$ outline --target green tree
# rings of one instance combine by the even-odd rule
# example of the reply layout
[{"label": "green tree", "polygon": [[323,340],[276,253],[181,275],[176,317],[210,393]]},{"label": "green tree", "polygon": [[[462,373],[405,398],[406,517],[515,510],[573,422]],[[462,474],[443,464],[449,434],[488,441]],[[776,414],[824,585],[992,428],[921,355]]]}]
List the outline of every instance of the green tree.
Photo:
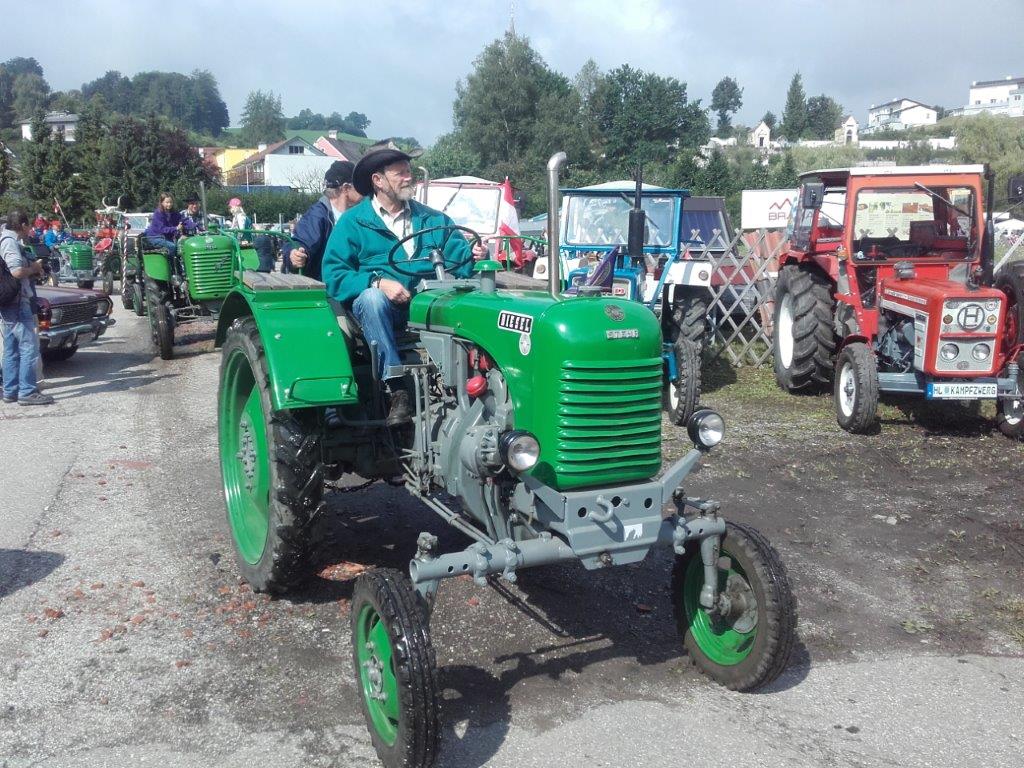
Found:
[{"label": "green tree", "polygon": [[13,84],[13,109],[17,120],[28,118],[38,110],[46,108],[50,94],[49,85],[42,76],[34,73],[26,73],[15,76]]},{"label": "green tree", "polygon": [[102,96],[110,111],[122,114],[130,114],[132,110],[132,81],[117,71],[108,71],[101,77],[88,83],[83,84],[81,90],[84,98],[88,100],[96,96]]},{"label": "green tree", "polygon": [[284,138],[285,120],[282,112],[280,95],[258,90],[249,92],[240,121],[241,129],[240,139],[243,144],[251,146],[278,141]]},{"label": "green tree", "polygon": [[440,178],[461,175],[472,175],[480,173],[481,160],[468,146],[464,138],[459,132],[455,131],[439,137],[424,154],[422,158],[423,163],[433,178]]},{"label": "green tree", "polygon": [[739,87],[737,82],[734,78],[727,76],[720,80],[713,90],[710,109],[718,115],[717,133],[718,137],[727,137],[731,131],[731,116],[742,107],[742,97],[743,89]]},{"label": "green tree", "polygon": [[359,136],[366,136],[365,132],[371,122],[365,114],[352,111],[345,116],[343,123],[344,132]]},{"label": "green tree", "polygon": [[821,140],[832,139],[843,114],[842,106],[830,97],[823,94],[809,99],[808,98],[806,110],[806,128],[805,132],[808,137]]},{"label": "green tree", "polygon": [[765,123],[770,130],[774,132],[777,125],[777,118],[775,114],[771,111],[767,111],[762,118],[761,121]]},{"label": "green tree", "polygon": [[7,191],[13,186],[14,178],[13,166],[8,155],[8,149],[5,143],[0,140],[0,197],[6,195]]},{"label": "green tree", "polygon": [[687,99],[686,85],[674,78],[648,73],[623,65],[607,74],[600,82],[593,97],[594,107],[597,111],[597,124],[603,140],[602,152],[608,164],[621,172],[632,168],[639,162],[662,165],[671,161],[678,147],[692,148],[705,143],[710,136],[710,122],[698,99],[692,102]]},{"label": "green tree", "polygon": [[997,177],[995,204],[1001,207],[1005,205],[1007,189],[1006,182],[1009,176],[1024,171],[1024,127],[1018,119],[984,113],[974,117],[957,120],[954,131],[957,141],[957,150],[965,163],[987,163]]},{"label": "green tree", "polygon": [[801,76],[798,71],[793,77],[788,90],[780,128],[782,134],[790,141],[796,141],[802,137],[807,125],[807,104]]},{"label": "green tree", "polygon": [[229,115],[227,107],[220,94],[217,81],[209,71],[196,69],[190,75],[191,108],[183,125],[196,131],[217,136],[229,125]]},{"label": "green tree", "polygon": [[781,159],[776,162],[771,170],[771,188],[780,189],[794,188],[798,186],[799,182],[798,172],[792,151],[788,150],[781,154]]}]

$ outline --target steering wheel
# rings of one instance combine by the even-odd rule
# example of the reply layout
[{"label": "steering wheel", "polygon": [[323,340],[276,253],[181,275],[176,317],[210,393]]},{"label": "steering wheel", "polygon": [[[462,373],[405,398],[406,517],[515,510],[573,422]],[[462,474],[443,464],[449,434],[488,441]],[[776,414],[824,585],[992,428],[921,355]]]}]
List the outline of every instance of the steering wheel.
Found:
[{"label": "steering wheel", "polygon": [[[436,250],[443,252],[452,235],[459,231],[467,233],[472,236],[473,245],[482,245],[480,234],[467,227],[453,224],[427,228],[414,232],[402,238],[392,246],[387,255],[388,266],[397,273],[405,276],[414,278],[423,276],[422,270],[412,271],[401,268],[399,264],[406,265],[427,263],[433,265],[432,256],[430,255],[396,261],[395,257],[398,251],[406,243],[429,233],[441,231],[447,232],[438,247],[431,247],[431,253]],[[445,270],[454,272],[474,259],[471,245],[469,257],[453,265],[445,265]]]}]

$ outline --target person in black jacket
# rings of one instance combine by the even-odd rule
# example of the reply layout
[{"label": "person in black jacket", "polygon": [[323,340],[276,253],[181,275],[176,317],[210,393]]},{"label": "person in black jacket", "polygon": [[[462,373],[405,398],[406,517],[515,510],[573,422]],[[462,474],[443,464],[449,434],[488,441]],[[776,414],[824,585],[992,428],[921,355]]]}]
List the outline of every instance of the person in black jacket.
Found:
[{"label": "person in black jacket", "polygon": [[320,280],[323,255],[328,238],[338,217],[362,199],[352,184],[354,164],[344,159],[333,163],[326,172],[324,195],[300,218],[293,237],[302,245],[292,249],[284,263],[292,272],[301,269],[305,276]]}]

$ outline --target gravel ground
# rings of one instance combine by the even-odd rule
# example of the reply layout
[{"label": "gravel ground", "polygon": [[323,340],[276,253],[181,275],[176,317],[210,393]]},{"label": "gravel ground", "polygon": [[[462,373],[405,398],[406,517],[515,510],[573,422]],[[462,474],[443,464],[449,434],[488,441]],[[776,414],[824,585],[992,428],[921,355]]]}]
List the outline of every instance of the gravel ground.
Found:
[{"label": "gravel ground", "polygon": [[[432,624],[444,693],[442,766],[673,765],[695,759],[707,765],[867,766],[1020,766],[1024,693],[1024,533],[1020,501],[1023,448],[996,433],[984,408],[927,409],[912,401],[886,403],[880,435],[850,436],[835,426],[829,399],[783,396],[767,371],[710,369],[706,403],[722,410],[729,426],[726,441],[695,475],[688,492],[718,497],[728,517],[756,525],[769,536],[786,561],[800,605],[799,648],[791,667],[767,692],[737,695],[711,684],[687,666],[675,634],[668,594],[669,555],[659,551],[639,565],[598,573],[564,565],[526,573],[518,586],[478,588],[465,579],[443,584]],[[348,606],[354,576],[369,566],[406,566],[420,530],[433,530],[448,549],[466,542],[399,489],[378,485],[357,494],[334,494],[319,528],[319,576],[285,600],[252,594],[238,578],[224,517],[216,455],[217,354],[212,351],[212,324],[191,325],[172,362],[153,359],[145,320],[120,310],[108,336],[48,371],[48,389],[60,402],[48,410],[0,406],[5,502],[0,509],[0,766],[320,766],[377,764],[358,706],[349,649]],[[686,449],[684,433],[665,423],[665,461]]]}]

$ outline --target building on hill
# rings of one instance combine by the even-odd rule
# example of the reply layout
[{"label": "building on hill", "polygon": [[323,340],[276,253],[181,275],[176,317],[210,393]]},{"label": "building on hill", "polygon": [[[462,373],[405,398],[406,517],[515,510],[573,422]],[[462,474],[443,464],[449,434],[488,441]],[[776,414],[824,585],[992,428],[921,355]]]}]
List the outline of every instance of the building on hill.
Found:
[{"label": "building on hill", "polygon": [[305,192],[318,192],[322,190],[326,169],[336,160],[299,136],[277,142],[268,146],[261,146],[257,152],[229,169],[225,175],[226,184],[253,186],[285,186]]},{"label": "building on hill", "polygon": [[325,136],[321,136],[314,142],[314,146],[329,156],[339,160],[347,160],[355,163],[367,152],[369,145],[340,138],[338,132],[332,130]]},{"label": "building on hill", "polygon": [[335,130],[289,129],[285,129],[285,139],[301,138],[313,145],[322,137],[334,138],[339,140],[367,146],[374,144],[374,140],[363,136],[358,136]]},{"label": "building on hill", "polygon": [[771,128],[762,120],[757,127],[753,129],[749,135],[748,142],[751,145],[763,151],[768,151],[771,146]]},{"label": "building on hill", "polygon": [[207,162],[217,166],[223,182],[226,172],[257,152],[258,148],[220,147],[198,147],[199,155]]},{"label": "building on hill", "polygon": [[851,115],[846,115],[841,120],[835,129],[834,138],[834,144],[845,144],[854,145],[858,144],[859,138],[859,122]]},{"label": "building on hill", "polygon": [[1007,77],[1001,80],[973,81],[969,90],[968,103],[962,108],[951,111],[949,115],[974,116],[983,112],[999,115],[1018,117],[1024,116],[1024,77]]},{"label": "building on hill", "polygon": [[878,105],[873,105],[869,108],[867,125],[859,133],[868,134],[889,130],[898,130],[935,124],[937,120],[937,109],[911,99],[901,98]]},{"label": "building on hill", "polygon": [[[52,133],[63,135],[65,142],[75,142],[75,129],[80,118],[77,114],[62,112],[47,112],[44,117],[44,121],[51,129]],[[32,131],[32,124],[33,120],[30,118],[20,121],[22,139],[29,141],[33,140]]]}]

